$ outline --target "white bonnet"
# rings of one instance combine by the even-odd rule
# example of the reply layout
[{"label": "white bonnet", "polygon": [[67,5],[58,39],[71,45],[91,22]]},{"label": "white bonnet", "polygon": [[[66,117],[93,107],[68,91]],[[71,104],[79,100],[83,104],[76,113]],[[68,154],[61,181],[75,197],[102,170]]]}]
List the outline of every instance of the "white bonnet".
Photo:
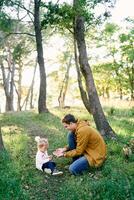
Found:
[{"label": "white bonnet", "polygon": [[36,136],[35,138],[35,142],[36,141],[38,145],[45,143],[46,144],[47,143],[48,145],[48,139],[46,138],[40,138],[40,136]]},{"label": "white bonnet", "polygon": [[37,143],[39,142],[41,138],[38,136],[37,137],[36,135],[35,140]]}]

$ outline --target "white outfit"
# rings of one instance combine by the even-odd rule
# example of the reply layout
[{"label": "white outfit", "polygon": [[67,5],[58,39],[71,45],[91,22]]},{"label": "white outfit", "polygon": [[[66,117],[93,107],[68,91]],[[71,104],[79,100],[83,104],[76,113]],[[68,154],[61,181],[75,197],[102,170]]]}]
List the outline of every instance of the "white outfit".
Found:
[{"label": "white outfit", "polygon": [[47,151],[43,152],[42,152],[39,150],[38,149],[36,156],[36,168],[42,171],[42,165],[50,160],[48,157],[48,155]]}]

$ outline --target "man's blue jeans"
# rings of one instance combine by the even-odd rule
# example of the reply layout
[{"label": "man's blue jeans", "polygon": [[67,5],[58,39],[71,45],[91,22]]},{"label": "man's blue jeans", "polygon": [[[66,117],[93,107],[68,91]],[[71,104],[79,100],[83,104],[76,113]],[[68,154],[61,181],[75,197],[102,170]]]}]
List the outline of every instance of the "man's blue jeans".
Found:
[{"label": "man's blue jeans", "polygon": [[[88,170],[90,166],[89,167],[89,163],[85,156],[76,156],[78,157],[73,157],[73,163],[69,166],[69,170],[72,174],[77,175],[81,174],[83,171]],[[76,149],[76,144],[77,146],[75,135],[74,133],[68,133],[68,139],[69,149],[71,150]]]}]

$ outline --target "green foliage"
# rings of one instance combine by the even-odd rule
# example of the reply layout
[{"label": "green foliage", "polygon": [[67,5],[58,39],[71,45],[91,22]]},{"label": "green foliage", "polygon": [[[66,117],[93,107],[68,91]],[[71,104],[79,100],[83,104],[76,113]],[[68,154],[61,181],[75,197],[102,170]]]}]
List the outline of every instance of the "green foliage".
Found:
[{"label": "green foliage", "polygon": [[134,107],[132,107],[130,111],[132,116],[134,116]]},{"label": "green foliage", "polygon": [[19,42],[14,48],[13,53],[13,57],[17,64],[17,60],[19,62],[22,58],[23,55],[28,53],[28,49],[27,51],[25,47],[25,42],[23,41]]},{"label": "green foliage", "polygon": [[0,9],[1,9],[4,3],[4,0],[1,0],[0,3]]},{"label": "green foliage", "polygon": [[113,108],[112,106],[108,112],[109,115],[114,115],[115,110],[114,106]]},{"label": "green foliage", "polygon": [[[110,0],[93,0],[95,1],[90,0],[86,1],[87,0],[79,0],[76,5],[73,6],[66,3],[64,3],[61,5],[52,3],[52,1],[51,1],[47,3],[41,3],[41,7],[45,8],[44,15],[42,22],[41,21],[42,28],[46,28],[49,26],[54,27],[56,26],[61,28],[61,29],[65,28],[72,31],[74,31],[70,29],[73,29],[73,24],[75,16],[79,15],[80,14],[84,17],[85,21],[85,26],[87,27],[94,24],[100,23],[102,19],[101,20],[101,16],[99,16],[96,18],[94,13],[94,9],[97,4],[102,3],[102,4],[107,3],[111,5],[111,3],[114,1]],[[103,14],[102,12],[102,16],[106,18],[110,15],[109,14],[106,10]]]},{"label": "green foliage", "polygon": [[96,86],[100,95],[108,95],[107,93],[111,91],[114,91],[115,84],[114,81],[113,76],[114,78],[114,70],[115,64],[114,67],[112,63],[104,63],[102,64],[101,64],[93,66],[93,70],[95,82],[96,82]]},{"label": "green foliage", "polygon": [[41,24],[43,28],[47,28],[49,24],[52,28],[53,27],[58,24],[62,27],[64,26],[69,29],[70,28],[72,28],[73,17],[74,15],[72,7],[66,3],[63,4],[62,7],[60,5],[52,3],[52,2],[47,3],[49,4],[43,3],[40,5],[48,10],[44,13],[44,17],[41,23]]},{"label": "green foliage", "polygon": [[104,33],[110,36],[111,35],[112,35],[119,30],[119,28],[116,24],[112,23],[107,23],[105,26]]},{"label": "green foliage", "polygon": [[121,46],[122,54],[123,56],[127,56],[128,60],[128,61],[132,63],[134,60],[134,49],[133,45],[134,37],[134,29],[132,29],[134,28],[130,29],[128,34],[123,33],[119,36],[120,40],[121,44],[122,42]]},{"label": "green foliage", "polygon": [[4,12],[0,12],[0,28],[3,32],[7,32],[11,31],[12,25],[12,21],[10,17],[5,13]]},{"label": "green foliage", "polygon": [[[117,91],[121,98],[125,95],[129,96],[129,98],[133,99],[134,87],[133,89],[134,82],[133,69],[134,53],[134,49],[133,45],[134,37],[133,20],[128,19],[130,20],[127,20],[127,25],[128,27],[126,31],[122,31],[120,27],[119,27],[115,24],[111,23],[107,23],[102,31],[100,31],[100,34],[96,34],[98,38],[97,39],[97,48],[103,49],[105,47],[105,52],[103,56],[103,63],[97,65],[93,67],[93,69],[95,76],[96,84],[98,88],[100,96],[104,93],[106,88],[109,82],[109,89],[110,93]],[[100,59],[97,60],[100,62]],[[111,62],[107,61],[110,60]]]},{"label": "green foliage", "polygon": [[22,186],[21,179],[21,174],[19,174],[18,170],[14,161],[7,152],[3,152],[1,153],[0,154],[0,186],[1,184],[0,191],[0,195],[1,199],[10,200],[10,199],[21,200],[28,199],[28,195],[26,191],[24,191]]}]

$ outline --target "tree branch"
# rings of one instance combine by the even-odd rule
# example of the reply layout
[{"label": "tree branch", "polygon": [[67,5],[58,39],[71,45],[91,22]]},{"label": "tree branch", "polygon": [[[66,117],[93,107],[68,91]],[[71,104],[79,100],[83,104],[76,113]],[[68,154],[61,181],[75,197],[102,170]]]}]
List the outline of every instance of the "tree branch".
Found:
[{"label": "tree branch", "polygon": [[17,32],[11,33],[10,33],[5,36],[7,37],[13,34],[17,34],[20,35],[18,34],[22,35],[25,34],[23,35],[28,35],[34,37],[35,37],[35,35],[30,33],[24,32],[22,33]]},{"label": "tree branch", "polygon": [[18,6],[26,11],[28,12],[26,13],[29,13],[33,15],[34,17],[34,13],[29,10],[23,5],[20,4],[16,2],[11,1],[14,5]]}]

